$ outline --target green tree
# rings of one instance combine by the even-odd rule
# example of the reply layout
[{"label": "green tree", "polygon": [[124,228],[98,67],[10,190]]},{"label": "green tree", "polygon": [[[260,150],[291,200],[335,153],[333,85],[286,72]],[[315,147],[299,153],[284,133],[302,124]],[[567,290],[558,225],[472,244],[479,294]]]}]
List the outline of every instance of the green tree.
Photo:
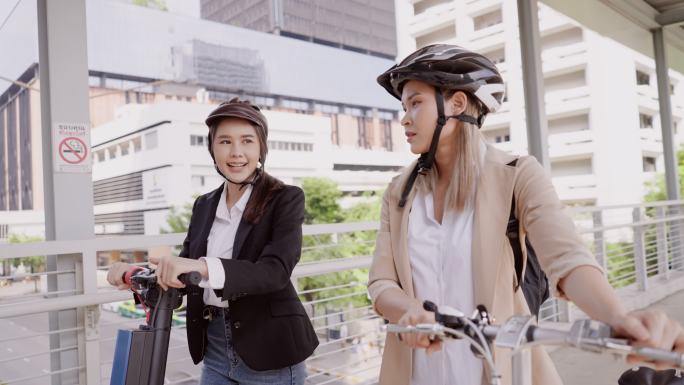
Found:
[{"label": "green tree", "polygon": [[[18,267],[22,263],[29,268],[29,272],[32,273],[44,272],[46,268],[46,256],[28,256],[30,257],[16,258],[11,261],[11,266]],[[20,234],[11,234],[8,239],[8,243],[27,243],[44,241],[44,238],[40,236],[31,236]],[[7,264],[6,267],[6,271],[9,271]]]},{"label": "green tree", "polygon": [[[646,182],[646,186],[648,191],[644,198],[644,202],[650,202],[667,200],[667,192],[665,178],[663,174],[659,174],[652,180]],[[677,151],[678,177],[680,194],[684,197],[684,145]]]},{"label": "green tree", "polygon": [[157,9],[163,11],[167,11],[168,9],[165,0],[132,0],[132,4],[145,7]]},{"label": "green tree", "polygon": [[342,194],[335,182],[326,178],[304,178],[302,182],[302,188],[306,197],[305,204],[305,224],[324,223],[336,223],[341,222],[344,217],[338,202]]},{"label": "green tree", "polygon": [[[187,233],[189,226],[192,213],[192,203],[187,203],[180,207],[171,207],[167,216],[166,222],[167,227],[161,228],[159,232],[163,234],[172,233]],[[179,245],[174,247],[176,255],[181,252],[182,246]]]},{"label": "green tree", "polygon": [[162,233],[186,233],[188,229],[192,212],[192,204],[188,203],[180,207],[171,207],[167,216],[167,224],[168,228],[163,228],[159,231]]},{"label": "green tree", "polygon": [[[315,178],[307,178],[303,184],[307,204],[305,206],[305,221],[310,224],[315,223],[378,221],[380,214],[380,202],[376,193],[364,193],[365,200],[345,210],[341,209],[338,202],[342,195],[335,183],[327,179]],[[315,313],[319,314],[325,311],[346,306],[362,307],[370,304],[364,290],[368,275],[368,269],[356,269],[303,278],[299,280],[300,291],[304,292],[302,299],[307,302],[339,297],[339,299],[325,301],[315,306]],[[375,231],[360,231],[335,235],[327,234],[304,237],[302,259],[303,263],[370,255],[374,249]],[[336,289],[324,289],[326,288],[347,285]]]}]

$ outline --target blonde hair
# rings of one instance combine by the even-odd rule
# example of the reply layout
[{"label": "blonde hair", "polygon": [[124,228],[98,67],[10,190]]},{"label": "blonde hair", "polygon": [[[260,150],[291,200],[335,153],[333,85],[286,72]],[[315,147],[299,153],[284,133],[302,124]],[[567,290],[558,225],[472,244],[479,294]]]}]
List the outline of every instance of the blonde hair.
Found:
[{"label": "blonde hair", "polygon": [[[455,144],[456,154],[453,165],[453,173],[448,185],[445,197],[445,208],[454,209],[458,212],[463,211],[466,207],[474,204],[474,199],[481,166],[481,153],[480,149],[482,137],[478,126],[467,122],[457,121],[455,136]],[[438,177],[437,167],[433,167],[426,175],[419,176],[416,181],[417,188],[424,194],[435,191]],[[481,109],[479,102],[471,95],[466,93],[468,102],[464,114],[478,118]],[[444,100],[448,100],[455,94],[456,90],[443,90]]]}]

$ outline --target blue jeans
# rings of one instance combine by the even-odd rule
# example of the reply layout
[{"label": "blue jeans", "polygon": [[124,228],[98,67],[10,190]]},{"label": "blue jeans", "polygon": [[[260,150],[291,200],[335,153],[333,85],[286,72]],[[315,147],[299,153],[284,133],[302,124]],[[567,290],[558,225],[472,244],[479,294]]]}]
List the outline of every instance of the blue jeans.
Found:
[{"label": "blue jeans", "polygon": [[307,376],[306,367],[304,362],[280,369],[261,371],[251,369],[244,363],[235,350],[233,344],[228,310],[226,309],[222,316],[214,317],[209,323],[207,333],[207,347],[204,357],[200,385],[303,385]]}]

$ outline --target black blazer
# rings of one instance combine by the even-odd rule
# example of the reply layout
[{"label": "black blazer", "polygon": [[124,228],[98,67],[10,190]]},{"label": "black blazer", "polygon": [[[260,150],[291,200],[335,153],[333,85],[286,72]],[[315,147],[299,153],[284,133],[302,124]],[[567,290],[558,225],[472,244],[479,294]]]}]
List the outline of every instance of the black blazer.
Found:
[{"label": "black blazer", "polygon": [[[215,291],[218,297],[229,301],[230,317],[234,348],[245,363],[254,370],[267,370],[283,368],[303,361],[310,356],[318,345],[318,340],[308,317],[290,281],[292,271],[300,258],[302,241],[302,225],[304,218],[304,193],[299,187],[286,186],[277,191],[266,207],[258,223],[252,225],[243,219],[239,225],[234,242],[232,259],[221,259],[226,275],[224,289]],[[180,256],[195,259],[206,255],[208,236],[213,223],[223,186],[211,192],[201,196],[195,201],[188,231]],[[203,289],[198,287],[187,287],[187,335],[190,353],[195,364],[203,360],[207,342],[206,330],[209,322],[203,318]]]}]

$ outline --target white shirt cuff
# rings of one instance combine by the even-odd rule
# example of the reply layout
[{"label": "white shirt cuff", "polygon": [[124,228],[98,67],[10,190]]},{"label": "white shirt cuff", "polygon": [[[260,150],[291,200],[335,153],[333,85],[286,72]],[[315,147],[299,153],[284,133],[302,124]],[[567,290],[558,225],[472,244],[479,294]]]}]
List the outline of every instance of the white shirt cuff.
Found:
[{"label": "white shirt cuff", "polygon": [[198,285],[203,288],[218,289],[223,289],[225,281],[225,271],[223,266],[219,258],[211,257],[201,257],[200,260],[204,260],[206,262],[208,270],[208,279],[203,279]]}]

